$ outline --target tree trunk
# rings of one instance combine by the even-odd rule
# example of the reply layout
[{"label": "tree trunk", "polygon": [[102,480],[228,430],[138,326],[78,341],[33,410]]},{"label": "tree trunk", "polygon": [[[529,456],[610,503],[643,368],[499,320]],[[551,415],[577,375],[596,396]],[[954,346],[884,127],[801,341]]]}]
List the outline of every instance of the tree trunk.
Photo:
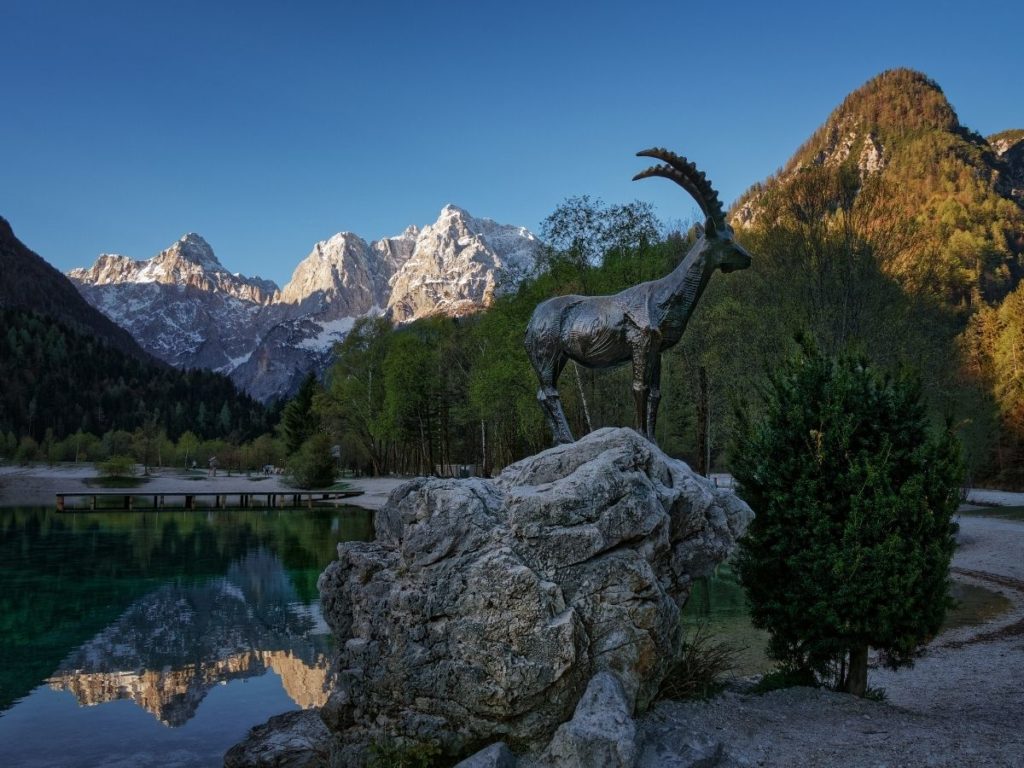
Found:
[{"label": "tree trunk", "polygon": [[845,686],[845,692],[858,696],[863,697],[867,688],[868,646],[864,644],[850,648],[850,664]]},{"label": "tree trunk", "polygon": [[584,392],[578,365],[573,360],[573,367],[577,386],[582,405],[583,410],[587,427],[587,433],[592,432],[593,430],[587,399]]},{"label": "tree trunk", "polygon": [[710,423],[711,419],[710,396],[707,371],[703,365],[698,368],[697,436],[697,473],[706,477],[710,475],[710,455],[711,451],[710,438]]}]

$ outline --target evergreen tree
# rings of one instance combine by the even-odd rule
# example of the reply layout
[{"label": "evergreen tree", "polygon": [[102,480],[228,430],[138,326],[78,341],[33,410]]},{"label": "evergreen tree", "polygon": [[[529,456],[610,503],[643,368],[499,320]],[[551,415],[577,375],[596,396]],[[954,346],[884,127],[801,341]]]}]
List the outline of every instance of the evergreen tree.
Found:
[{"label": "evergreen tree", "polygon": [[313,411],[314,397],[322,390],[314,373],[310,373],[304,381],[295,397],[284,408],[281,419],[281,429],[288,451],[292,454],[296,453],[307,440],[313,435],[317,428],[318,422],[317,418]]},{"label": "evergreen tree", "polygon": [[868,649],[873,646],[892,667],[912,664],[915,650],[938,631],[948,606],[948,571],[954,548],[954,522],[962,473],[958,444],[949,430],[932,437],[918,383],[880,374],[863,359],[846,356],[829,359],[803,340],[801,353],[783,366],[766,387],[764,416],[755,422],[742,414],[732,466],[742,495],[756,513],[739,557],[738,570],[752,606],[753,623],[770,632],[769,654],[790,667],[834,677],[836,687],[861,696],[866,691]]}]

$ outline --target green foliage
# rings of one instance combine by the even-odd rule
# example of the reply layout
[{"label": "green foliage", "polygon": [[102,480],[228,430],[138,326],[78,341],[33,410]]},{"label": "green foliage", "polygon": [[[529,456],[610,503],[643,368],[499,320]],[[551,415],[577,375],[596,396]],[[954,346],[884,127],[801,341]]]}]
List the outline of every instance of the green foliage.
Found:
[{"label": "green foliage", "polygon": [[758,694],[795,687],[820,687],[820,682],[812,670],[805,668],[795,668],[782,666],[762,676],[752,688],[752,692]]},{"label": "green foliage", "polygon": [[705,699],[722,690],[724,677],[735,668],[738,650],[727,643],[716,640],[710,633],[706,624],[699,624],[683,638],[675,660],[664,680],[659,693],[661,697],[678,700],[689,699]]},{"label": "green foliage", "polygon": [[313,402],[316,395],[322,391],[315,374],[310,373],[303,382],[296,396],[287,403],[282,412],[280,427],[287,451],[294,453],[316,432],[317,420],[313,412]]},{"label": "green foliage", "polygon": [[121,478],[134,476],[136,465],[133,457],[120,455],[122,456],[112,456],[97,465],[97,469],[102,477],[111,478]]},{"label": "green foliage", "polygon": [[569,198],[557,207],[542,223],[541,238],[548,245],[545,257],[549,269],[561,262],[577,269],[598,264],[611,253],[626,253],[642,249],[659,238],[661,226],[649,203],[637,201],[623,205],[606,205],[600,200],[585,195]]},{"label": "green foliage", "polygon": [[41,454],[38,443],[32,438],[28,436],[23,436],[19,442],[14,454],[15,461],[21,464],[26,464],[41,459]]},{"label": "green foliage", "polygon": [[881,374],[861,356],[828,357],[803,340],[802,353],[792,358],[773,375],[766,389],[763,416],[755,421],[742,413],[732,466],[743,496],[756,513],[736,565],[749,598],[753,624],[772,633],[768,653],[788,667],[836,676],[840,687],[857,690],[848,668],[870,646],[882,652],[885,662],[894,667],[911,664],[916,650],[938,631],[949,603],[948,569],[954,548],[954,522],[962,474],[958,443],[949,430],[931,436],[918,382]]},{"label": "green foliage", "polygon": [[367,768],[433,768],[440,764],[441,750],[437,744],[430,742],[419,742],[403,739],[396,739],[391,741],[374,743],[370,747]]},{"label": "green foliage", "polygon": [[360,318],[343,341],[335,347],[335,361],[329,373],[326,391],[315,401],[315,410],[323,427],[335,436],[343,454],[354,467],[368,466],[376,475],[387,471],[389,457],[384,432],[383,420],[385,391],[384,365],[392,335],[391,326],[385,318]]},{"label": "green foliage", "polygon": [[[886,311],[862,313],[878,328],[899,328],[890,337],[896,344],[874,341],[864,348],[876,361],[890,366],[891,348],[920,370],[936,411],[958,412],[969,465],[976,475],[1004,486],[1024,486],[1024,421],[1024,397],[1014,390],[1012,377],[1001,363],[1005,341],[1012,339],[1013,311],[1002,311],[1024,276],[1024,207],[1009,194],[1007,160],[997,157],[995,143],[1019,141],[1022,131],[1007,131],[986,139],[963,127],[937,84],[915,71],[898,69],[881,74],[848,96],[775,178],[751,188],[733,208],[749,205],[757,213],[744,234],[757,255],[761,237],[772,241],[780,228],[794,232],[793,244],[813,243],[815,234],[851,229],[872,255],[880,275],[890,279],[898,292]],[[858,307],[855,293],[832,295],[819,309],[834,314],[838,329]],[[883,310],[893,291],[879,292],[874,303]],[[865,171],[863,159],[881,153],[873,171]],[[912,361],[912,349],[924,340],[922,361]],[[824,350],[835,350],[815,334]],[[776,282],[778,289],[787,290],[787,282]]]},{"label": "green foliage", "polygon": [[[180,371],[154,361],[149,363],[120,352],[94,337],[74,331],[49,318],[21,310],[3,308],[0,313],[0,403],[0,433],[8,431],[42,441],[48,428],[56,441],[80,431],[97,435],[119,429],[129,434],[151,421],[173,438],[190,429],[202,436],[248,438],[268,429],[270,416],[265,408],[247,396],[240,394],[226,377],[206,371]],[[119,446],[118,453],[129,453],[132,448]]]},{"label": "green foliage", "polygon": [[331,444],[329,438],[321,433],[316,433],[306,440],[295,455],[288,461],[288,472],[291,483],[300,488],[324,488],[333,484],[336,472],[335,461],[331,454]]}]

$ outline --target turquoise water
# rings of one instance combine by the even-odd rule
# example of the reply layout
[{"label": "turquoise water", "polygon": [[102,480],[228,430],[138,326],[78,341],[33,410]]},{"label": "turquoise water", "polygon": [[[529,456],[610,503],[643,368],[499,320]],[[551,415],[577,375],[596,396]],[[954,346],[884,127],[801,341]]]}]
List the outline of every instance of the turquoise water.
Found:
[{"label": "turquoise water", "polygon": [[323,703],[331,638],[319,610],[315,579],[333,558],[339,541],[370,539],[373,513],[351,507],[325,510],[280,510],[63,513],[41,508],[0,509],[0,766],[220,766],[224,752],[254,725],[277,713]]}]

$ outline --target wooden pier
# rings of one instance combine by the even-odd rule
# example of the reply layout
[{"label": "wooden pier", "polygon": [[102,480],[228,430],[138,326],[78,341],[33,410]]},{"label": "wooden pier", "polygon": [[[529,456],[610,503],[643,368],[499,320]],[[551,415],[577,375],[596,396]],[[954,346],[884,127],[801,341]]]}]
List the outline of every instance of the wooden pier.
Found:
[{"label": "wooden pier", "polygon": [[[92,510],[117,510],[142,511],[166,509],[229,509],[314,507],[361,495],[362,491],[355,490],[333,491],[292,490],[255,493],[251,491],[171,492],[130,492],[113,490],[109,491],[75,491],[56,494],[56,508],[58,512]],[[81,500],[78,505],[68,503],[69,499]],[[99,500],[106,500],[114,503],[99,504]]]}]

